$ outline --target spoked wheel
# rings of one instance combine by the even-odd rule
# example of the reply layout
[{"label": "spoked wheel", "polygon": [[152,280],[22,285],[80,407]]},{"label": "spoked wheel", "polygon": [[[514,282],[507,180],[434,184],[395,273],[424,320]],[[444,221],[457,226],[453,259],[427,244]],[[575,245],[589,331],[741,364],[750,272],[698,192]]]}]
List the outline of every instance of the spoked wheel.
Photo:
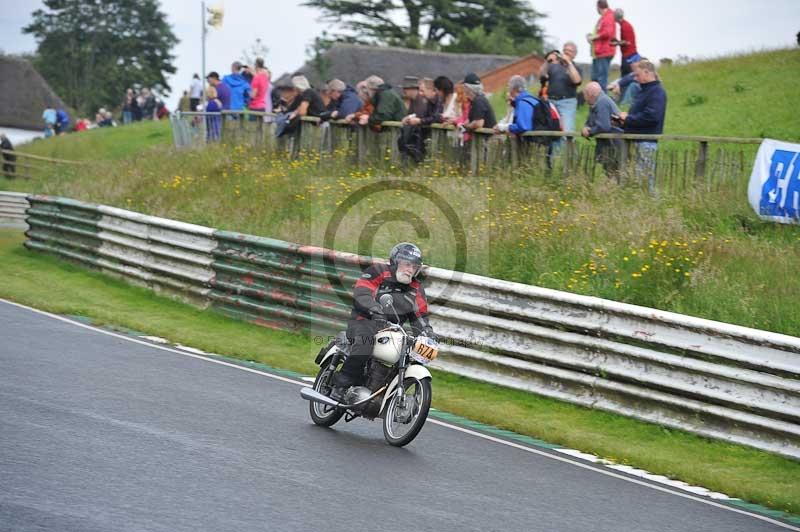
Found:
[{"label": "spoked wheel", "polygon": [[[329,427],[333,425],[341,419],[346,411],[323,404],[312,401],[309,403],[310,415],[314,423],[320,426]],[[334,368],[327,365],[320,369],[314,383],[314,390],[324,395],[329,396],[331,389],[331,383],[334,373]]]},{"label": "spoked wheel", "polygon": [[432,396],[430,379],[404,378],[403,385],[405,396],[405,405],[401,406],[395,391],[387,405],[383,420],[383,430],[386,441],[391,445],[401,447],[411,442],[417,435],[426,421],[431,403]]}]

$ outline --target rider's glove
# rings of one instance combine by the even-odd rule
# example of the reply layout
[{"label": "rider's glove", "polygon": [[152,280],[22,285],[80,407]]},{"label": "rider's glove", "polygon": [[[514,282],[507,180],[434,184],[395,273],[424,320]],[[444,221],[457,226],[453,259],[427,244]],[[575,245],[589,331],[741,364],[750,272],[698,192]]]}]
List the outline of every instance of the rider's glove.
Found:
[{"label": "rider's glove", "polygon": [[432,339],[433,340],[438,342],[438,336],[434,333],[433,328],[429,325],[423,329],[422,334],[427,337]]},{"label": "rider's glove", "polygon": [[384,312],[382,307],[378,305],[370,308],[369,311],[371,319],[376,320],[387,320],[387,316]]}]

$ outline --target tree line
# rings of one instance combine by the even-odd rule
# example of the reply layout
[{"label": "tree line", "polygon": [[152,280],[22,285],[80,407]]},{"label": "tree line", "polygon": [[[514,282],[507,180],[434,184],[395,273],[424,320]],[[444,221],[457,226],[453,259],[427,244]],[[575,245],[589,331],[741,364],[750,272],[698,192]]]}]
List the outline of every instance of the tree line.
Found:
[{"label": "tree line", "polygon": [[[121,100],[126,89],[136,84],[150,87],[161,86],[166,95],[171,89],[166,78],[176,71],[172,51],[178,40],[156,0],[43,0],[44,8],[33,12],[31,22],[22,31],[35,36],[37,49],[32,59],[34,65],[65,103],[83,115]],[[334,42],[345,42],[429,49],[448,52],[522,55],[542,50],[544,35],[539,20],[544,16],[522,0],[308,0],[303,5],[320,10],[321,20],[333,23],[337,30],[332,34],[324,33],[309,46],[309,55],[317,61]]]}]

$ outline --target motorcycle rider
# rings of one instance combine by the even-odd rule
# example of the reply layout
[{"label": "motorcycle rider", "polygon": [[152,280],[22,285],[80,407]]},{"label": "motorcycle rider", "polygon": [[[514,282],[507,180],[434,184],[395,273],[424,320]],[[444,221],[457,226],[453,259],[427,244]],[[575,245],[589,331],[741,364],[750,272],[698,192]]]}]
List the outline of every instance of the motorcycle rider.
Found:
[{"label": "motorcycle rider", "polygon": [[399,325],[409,321],[415,334],[434,337],[433,330],[428,321],[428,307],[424,289],[417,278],[422,266],[422,253],[416,245],[402,241],[393,247],[389,256],[389,265],[375,264],[367,268],[356,282],[353,293],[354,305],[348,325],[346,334],[351,347],[351,352],[339,371],[334,374],[333,384],[339,393],[351,386],[357,385],[361,383],[365,365],[372,353],[374,346],[374,334],[387,327],[384,320],[398,323],[394,313],[383,308],[377,300],[384,294],[392,294],[395,309],[400,320]]}]

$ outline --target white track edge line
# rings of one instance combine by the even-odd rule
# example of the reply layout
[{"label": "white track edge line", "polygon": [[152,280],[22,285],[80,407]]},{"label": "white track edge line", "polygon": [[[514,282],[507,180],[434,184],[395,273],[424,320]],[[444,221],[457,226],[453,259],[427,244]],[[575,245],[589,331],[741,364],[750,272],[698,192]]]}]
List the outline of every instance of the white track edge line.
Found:
[{"label": "white track edge line", "polygon": [[[755,518],[781,527],[786,529],[800,532],[800,528],[790,524],[765,516],[696,496],[671,489],[612,472],[604,469],[605,465],[593,466],[547,452],[528,446],[492,436],[470,429],[435,419],[429,418],[428,422],[447,428],[520,450],[538,455],[631,483],[698,502],[725,510]],[[209,357],[155,344],[125,335],[82,323],[69,318],[0,298],[1,302],[96,332],[149,347],[253,373],[296,385],[306,386],[306,382],[300,382],[296,380],[236,364],[214,359]]]}]

